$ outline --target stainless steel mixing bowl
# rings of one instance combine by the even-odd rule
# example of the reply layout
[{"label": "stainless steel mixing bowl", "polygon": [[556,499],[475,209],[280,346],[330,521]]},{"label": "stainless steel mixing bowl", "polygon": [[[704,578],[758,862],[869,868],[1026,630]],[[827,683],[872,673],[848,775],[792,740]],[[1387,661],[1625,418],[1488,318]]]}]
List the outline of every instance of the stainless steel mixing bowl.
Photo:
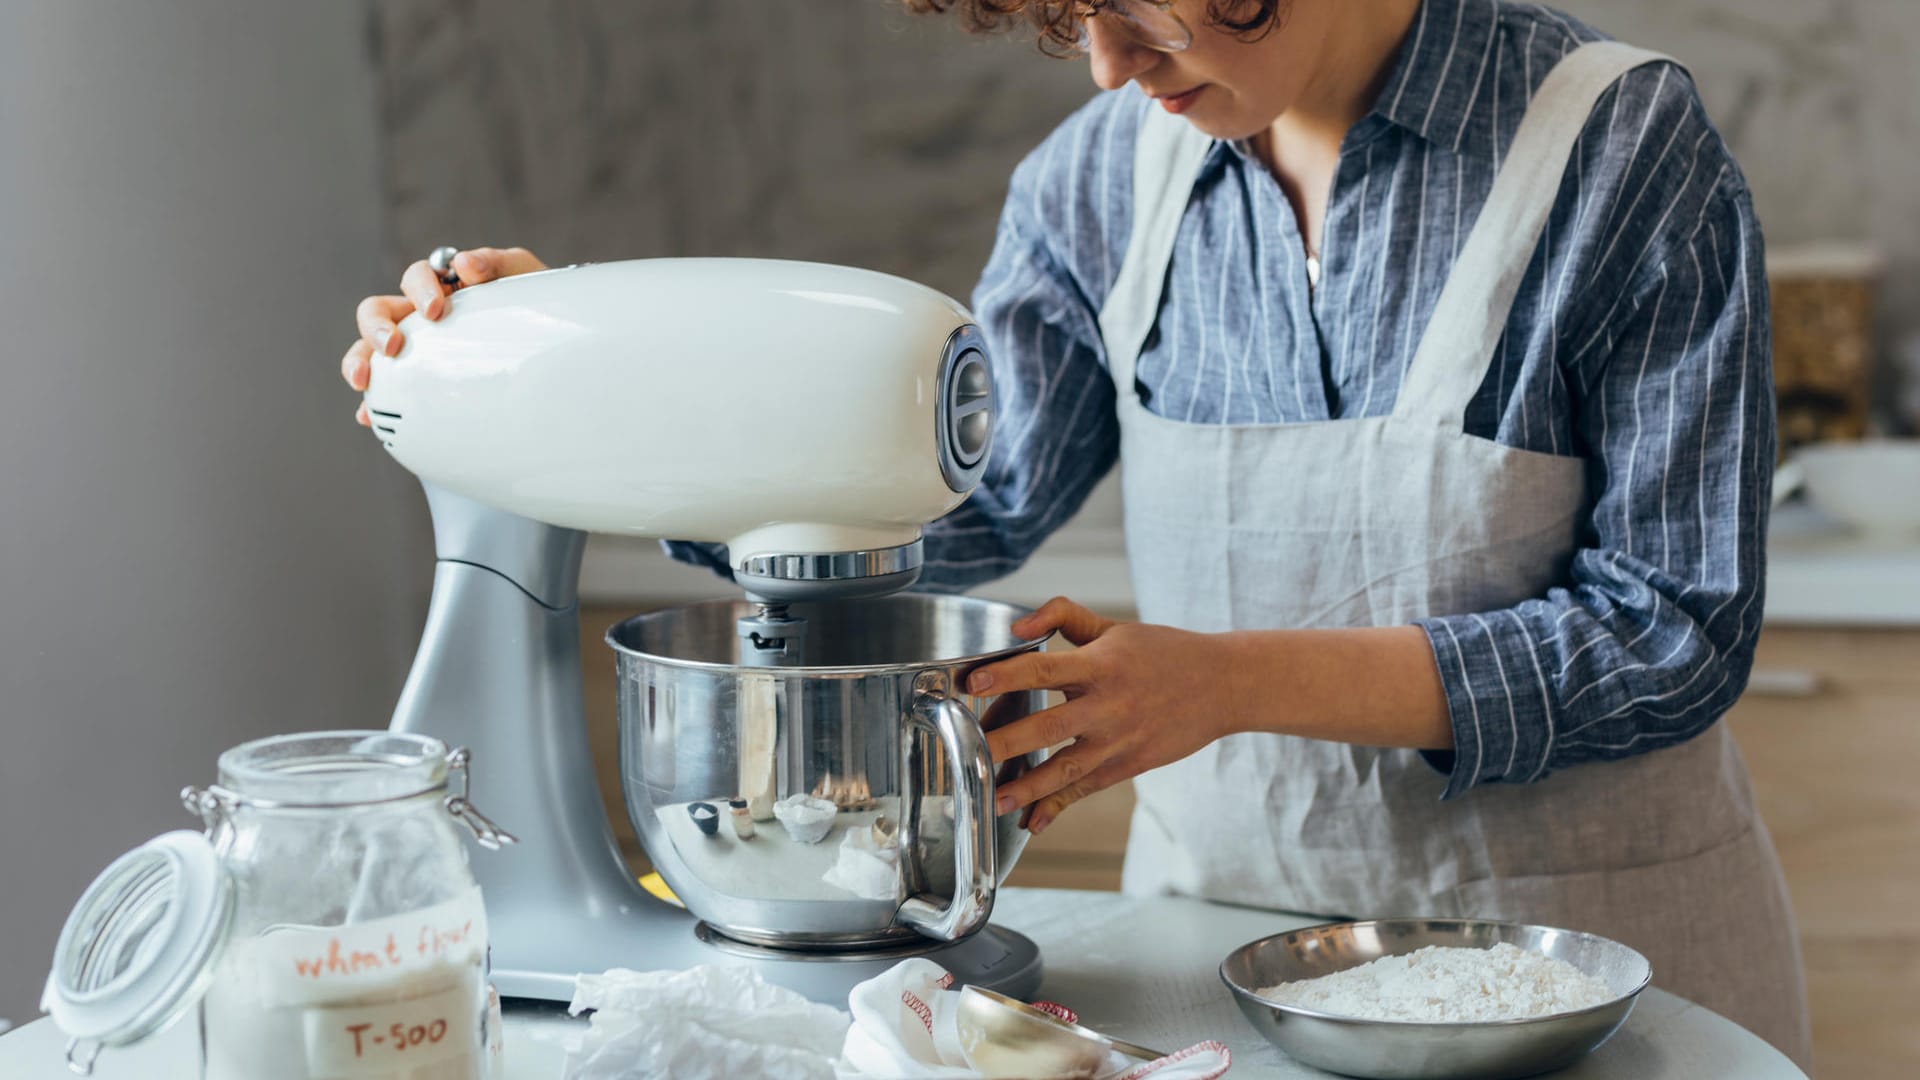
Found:
[{"label": "stainless steel mixing bowl", "polygon": [[[1530,1076],[1567,1066],[1607,1040],[1626,1019],[1652,971],[1645,957],[1627,946],[1596,935],[1541,926],[1479,920],[1406,918],[1327,924],[1261,938],[1232,952],[1219,970],[1245,1016],[1263,1036],[1297,1060],[1338,1074],[1387,1080],[1497,1080]],[[1385,956],[1406,954],[1426,946],[1489,948],[1501,942],[1562,960],[1604,982],[1613,996],[1606,1003],[1583,1010],[1536,1018],[1491,1022],[1426,1023],[1353,1019],[1271,1002],[1255,993],[1263,987],[1327,975]]]},{"label": "stainless steel mixing bowl", "polygon": [[[1025,609],[969,597],[898,595],[876,599],[791,605],[791,615],[806,619],[805,666],[775,668],[743,664],[736,620],[756,610],[744,601],[693,604],[634,617],[607,632],[618,662],[620,755],[626,807],[651,860],[689,911],[728,937],[756,945],[833,950],[965,937],[985,925],[995,892],[1027,841],[1017,812],[995,817],[992,802],[996,777],[982,732],[1045,708],[1043,691],[975,698],[963,690],[966,675],[983,664],[1042,647],[1014,637],[1009,628]],[[807,808],[775,807],[797,795],[826,800],[823,837],[806,827]],[[999,767],[998,780],[1010,779],[1041,759],[1037,754]],[[730,804],[742,800],[752,825],[740,830]]]}]

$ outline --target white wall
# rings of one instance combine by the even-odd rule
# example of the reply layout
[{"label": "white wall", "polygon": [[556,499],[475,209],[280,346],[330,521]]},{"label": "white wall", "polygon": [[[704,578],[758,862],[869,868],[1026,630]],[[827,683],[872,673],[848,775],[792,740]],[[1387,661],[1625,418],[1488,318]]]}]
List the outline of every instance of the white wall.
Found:
[{"label": "white wall", "polygon": [[7,0],[0,4],[0,1018],[31,1019],[60,921],[91,875],[122,850],[159,831],[194,825],[175,800],[181,785],[211,781],[218,751],[257,734],[330,726],[384,726],[423,611],[431,551],[412,484],[351,421],[354,398],[336,379],[354,298],[396,275],[381,259],[373,104],[360,3],[283,0]]}]

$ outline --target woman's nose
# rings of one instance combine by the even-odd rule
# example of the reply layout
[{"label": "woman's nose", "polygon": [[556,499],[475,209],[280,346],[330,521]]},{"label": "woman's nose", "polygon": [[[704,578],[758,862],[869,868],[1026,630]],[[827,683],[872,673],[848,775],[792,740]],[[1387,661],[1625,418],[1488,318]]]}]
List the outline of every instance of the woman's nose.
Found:
[{"label": "woman's nose", "polygon": [[1089,38],[1087,46],[1092,76],[1097,86],[1105,91],[1118,89],[1153,67],[1162,55],[1142,45],[1123,31],[1111,25],[1110,21],[1096,16],[1087,20],[1086,29]]}]

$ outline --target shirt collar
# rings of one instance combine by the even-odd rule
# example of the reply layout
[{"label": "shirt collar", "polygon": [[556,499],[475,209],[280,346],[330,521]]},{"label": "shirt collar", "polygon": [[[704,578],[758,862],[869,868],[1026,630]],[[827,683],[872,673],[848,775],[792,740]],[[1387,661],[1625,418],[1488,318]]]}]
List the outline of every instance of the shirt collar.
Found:
[{"label": "shirt collar", "polygon": [[1375,104],[1373,114],[1456,153],[1469,137],[1489,134],[1492,119],[1476,106],[1485,79],[1493,77],[1490,66],[1499,20],[1497,0],[1423,0],[1402,44],[1393,71]]}]

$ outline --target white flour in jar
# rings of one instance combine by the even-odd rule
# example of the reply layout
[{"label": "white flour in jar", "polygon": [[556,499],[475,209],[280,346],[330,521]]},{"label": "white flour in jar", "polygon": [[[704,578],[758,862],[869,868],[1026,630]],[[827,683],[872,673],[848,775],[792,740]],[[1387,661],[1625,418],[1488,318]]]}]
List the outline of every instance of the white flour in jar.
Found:
[{"label": "white flour in jar", "polygon": [[1470,1022],[1521,1019],[1580,1010],[1605,1003],[1615,997],[1603,981],[1557,959],[1501,943],[1489,949],[1429,946],[1408,954],[1380,958],[1350,969],[1317,978],[1284,983],[1256,991],[1258,996],[1277,1003],[1358,1019],[1416,1022]]}]

